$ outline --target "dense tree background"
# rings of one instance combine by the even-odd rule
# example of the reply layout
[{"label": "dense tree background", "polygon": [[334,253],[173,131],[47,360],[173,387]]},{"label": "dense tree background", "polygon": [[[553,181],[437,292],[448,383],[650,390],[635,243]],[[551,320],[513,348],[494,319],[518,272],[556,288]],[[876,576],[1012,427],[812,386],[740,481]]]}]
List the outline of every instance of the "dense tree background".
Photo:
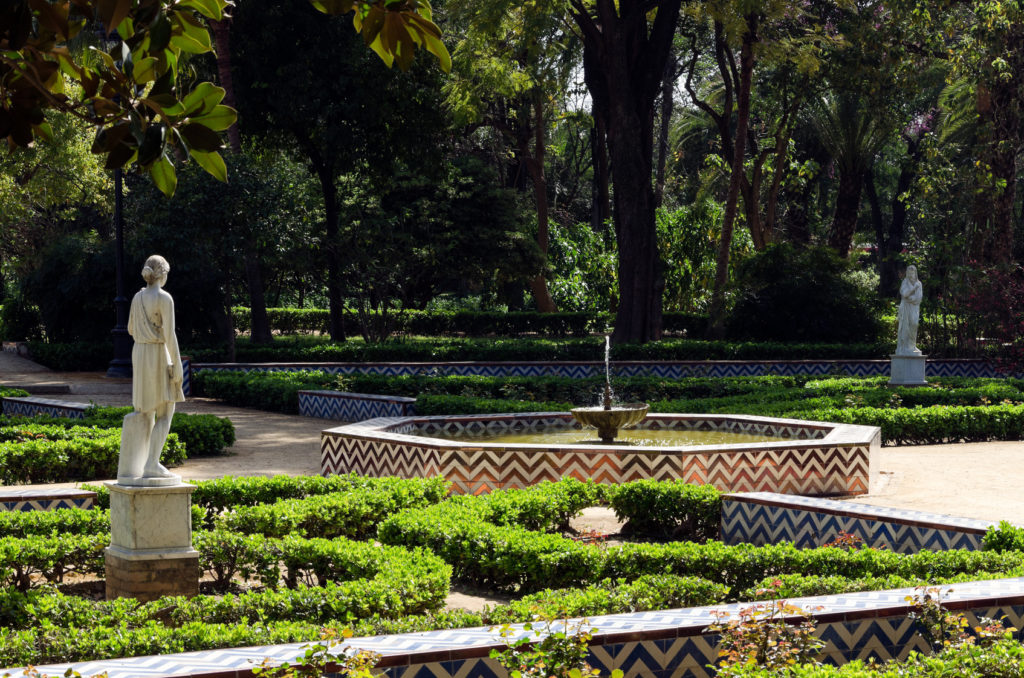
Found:
[{"label": "dense tree background", "polygon": [[[926,289],[926,307],[949,351],[967,351],[980,330],[969,320],[1000,316],[980,302],[986,280],[1014,273],[1024,257],[1020,159],[1024,144],[1024,9],[1016,2],[718,0],[706,3],[558,0],[531,3],[447,1],[433,10],[454,58],[451,74],[424,58],[390,69],[365,45],[350,16],[326,17],[308,5],[280,0],[241,0],[229,16],[210,23],[221,53],[182,56],[181,82],[220,81],[238,112],[237,136],[224,151],[229,183],[213,182],[181,153],[165,155],[177,167],[178,192],[168,201],[144,177],[127,182],[129,261],[158,250],[172,261],[171,291],[187,300],[180,329],[196,341],[230,342],[231,306],[253,308],[253,341],[271,340],[258,310],[280,305],[331,308],[331,336],[386,340],[389,317],[406,309],[437,307],[613,311],[615,341],[650,341],[661,336],[663,310],[704,314],[714,336],[792,339],[793,321],[750,326],[753,310],[817,303],[823,290],[841,303],[828,327],[807,328],[807,336],[851,341],[850,317],[872,334],[908,263],[918,264]],[[40,335],[54,341],[103,338],[112,322],[111,181],[100,157],[90,152],[91,126],[56,111],[48,117],[55,139],[0,156],[0,288],[5,338]]]}]

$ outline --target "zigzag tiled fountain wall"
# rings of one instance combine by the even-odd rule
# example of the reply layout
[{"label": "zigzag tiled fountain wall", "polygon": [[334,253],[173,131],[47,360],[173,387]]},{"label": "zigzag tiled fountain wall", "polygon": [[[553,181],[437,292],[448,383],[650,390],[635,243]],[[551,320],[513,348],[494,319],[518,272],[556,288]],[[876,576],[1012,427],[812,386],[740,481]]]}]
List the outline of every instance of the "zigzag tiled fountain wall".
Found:
[{"label": "zigzag tiled fountain wall", "polygon": [[831,542],[841,533],[847,533],[860,539],[866,547],[887,549],[899,553],[914,553],[924,550],[981,549],[983,535],[995,522],[816,498],[762,492],[725,495],[722,504],[720,539],[727,544],[749,543],[759,545],[790,541],[800,548],[814,548]]},{"label": "zigzag tiled fountain wall", "polygon": [[607,483],[620,483],[649,478],[712,484],[720,490],[742,492],[763,491],[810,495],[854,495],[869,491],[871,455],[879,449],[880,437],[878,428],[737,415],[649,415],[641,428],[681,428],[758,433],[787,439],[778,442],[671,448],[653,448],[584,444],[554,447],[532,444],[500,444],[447,440],[425,437],[438,432],[472,432],[574,427],[569,413],[525,413],[521,414],[380,418],[330,429],[321,434],[321,467],[323,474],[352,472],[372,476],[425,477],[444,475],[459,493],[479,494],[500,488],[518,488],[567,476]]}]

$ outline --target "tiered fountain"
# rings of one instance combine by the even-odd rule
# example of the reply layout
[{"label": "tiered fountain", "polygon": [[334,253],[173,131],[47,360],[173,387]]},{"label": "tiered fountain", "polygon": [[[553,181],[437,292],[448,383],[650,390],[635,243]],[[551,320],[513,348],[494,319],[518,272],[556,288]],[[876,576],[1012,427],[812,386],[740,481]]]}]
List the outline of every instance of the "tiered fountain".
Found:
[{"label": "tiered fountain", "polygon": [[613,393],[610,380],[610,338],[605,336],[605,373],[606,379],[601,406],[576,408],[571,409],[571,413],[577,422],[584,426],[590,426],[596,428],[602,442],[608,444],[614,443],[619,429],[632,427],[642,421],[647,415],[649,408],[647,403],[631,403],[614,406],[612,402],[613,398]]}]

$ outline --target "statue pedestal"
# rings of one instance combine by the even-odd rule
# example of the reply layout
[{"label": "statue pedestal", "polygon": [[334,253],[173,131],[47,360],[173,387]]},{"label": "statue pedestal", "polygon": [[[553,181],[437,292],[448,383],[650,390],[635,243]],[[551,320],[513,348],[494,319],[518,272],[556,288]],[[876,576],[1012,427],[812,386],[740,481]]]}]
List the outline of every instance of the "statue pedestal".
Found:
[{"label": "statue pedestal", "polygon": [[910,354],[906,355],[892,355],[889,386],[923,386],[927,385],[925,374],[926,355],[922,354]]},{"label": "statue pedestal", "polygon": [[196,488],[189,484],[155,487],[130,486],[117,483],[105,483],[110,491],[111,545],[105,550],[106,598],[132,597],[144,602],[170,595],[197,595],[200,572],[197,552],[192,545],[190,495]]}]

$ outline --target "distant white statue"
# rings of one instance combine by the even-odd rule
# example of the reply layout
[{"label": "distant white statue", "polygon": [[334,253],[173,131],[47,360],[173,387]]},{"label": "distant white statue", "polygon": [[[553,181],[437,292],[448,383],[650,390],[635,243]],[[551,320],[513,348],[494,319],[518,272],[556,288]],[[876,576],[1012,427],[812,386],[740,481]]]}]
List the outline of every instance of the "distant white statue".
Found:
[{"label": "distant white statue", "polygon": [[163,290],[170,268],[168,262],[158,254],[146,259],[141,275],[148,285],[135,294],[130,307],[128,331],[134,340],[132,359],[133,370],[132,393],[133,412],[124,418],[119,462],[118,479],[119,484],[138,485],[164,484],[181,480],[160,464],[160,456],[169,433],[176,403],[185,401],[182,388],[183,369],[174,329],[175,323],[174,303],[170,294]]},{"label": "distant white statue", "polygon": [[898,330],[896,355],[922,355],[916,344],[920,313],[920,306],[923,296],[923,290],[915,265],[908,265],[904,278],[900,287],[900,295],[901,299],[898,311]]}]

